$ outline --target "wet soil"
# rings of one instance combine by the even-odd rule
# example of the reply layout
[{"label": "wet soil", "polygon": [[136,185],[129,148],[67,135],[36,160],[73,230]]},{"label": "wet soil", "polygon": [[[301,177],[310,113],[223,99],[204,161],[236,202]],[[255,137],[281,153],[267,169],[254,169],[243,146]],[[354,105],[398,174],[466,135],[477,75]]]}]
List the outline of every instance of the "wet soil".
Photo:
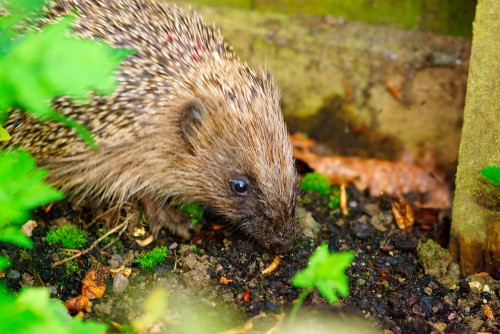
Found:
[{"label": "wet soil", "polygon": [[[268,276],[260,272],[272,262],[274,254],[269,254],[256,243],[227,226],[213,229],[219,222],[215,217],[208,217],[196,229],[191,240],[187,241],[162,231],[158,239],[146,247],[139,247],[132,233],[141,223],[130,226],[120,239],[120,243],[100,253],[97,249],[82,257],[79,271],[67,275],[64,265],[52,269],[50,265],[59,259],[57,246],[46,244],[44,237],[49,227],[55,224],[70,222],[85,226],[89,232],[88,246],[95,240],[97,231],[105,221],[95,220],[92,209],[75,207],[68,203],[58,203],[47,213],[39,209],[33,216],[39,225],[33,233],[34,249],[26,250],[4,244],[0,245],[1,253],[11,258],[13,265],[5,273],[5,280],[10,288],[16,291],[23,286],[48,286],[53,297],[65,300],[80,294],[81,282],[87,271],[99,265],[133,267],[127,288],[122,292],[115,291],[112,277],[108,278],[108,288],[103,298],[94,300],[92,310],[85,317],[110,324],[110,332],[118,332],[143,313],[143,304],[150,292],[160,287],[168,290],[168,306],[162,319],[155,326],[156,331],[174,333],[217,333],[247,324],[233,333],[265,333],[277,328],[287,333],[316,328],[318,333],[342,332],[340,328],[347,328],[346,332],[423,333],[467,333],[482,332],[499,333],[500,323],[488,319],[484,312],[486,304],[490,307],[496,320],[500,317],[500,272],[456,278],[455,283],[428,275],[420,262],[417,248],[419,244],[428,239],[434,239],[446,246],[451,214],[447,211],[419,210],[415,211],[416,223],[412,234],[398,230],[391,213],[390,198],[370,198],[349,187],[349,216],[343,216],[339,209],[331,210],[327,208],[327,199],[312,193],[303,194],[300,202],[309,219],[313,218],[319,228],[314,238],[302,236],[297,239],[294,252],[283,257],[280,266]],[[316,247],[323,242],[327,242],[331,251],[353,250],[356,254],[355,260],[347,272],[350,284],[350,295],[332,307],[316,291],[309,295],[299,312],[298,321],[291,327],[285,326],[280,314],[289,311],[300,291],[290,285],[291,278],[307,264],[307,260]],[[133,261],[141,252],[160,245],[166,245],[170,250],[165,262],[151,270],[142,270]],[[227,284],[221,284],[221,277],[233,280]],[[436,265],[443,267],[436,258]]]}]

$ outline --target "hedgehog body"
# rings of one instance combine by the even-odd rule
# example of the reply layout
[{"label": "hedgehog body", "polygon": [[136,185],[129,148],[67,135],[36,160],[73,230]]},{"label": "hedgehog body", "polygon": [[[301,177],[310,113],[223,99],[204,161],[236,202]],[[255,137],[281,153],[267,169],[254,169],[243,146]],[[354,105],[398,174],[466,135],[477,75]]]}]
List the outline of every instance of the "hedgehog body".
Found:
[{"label": "hedgehog body", "polygon": [[83,123],[90,129],[99,147],[97,152],[92,151],[72,131],[57,123],[42,123],[20,112],[13,112],[4,126],[12,134],[12,144],[29,150],[49,172],[49,181],[73,197],[100,203],[134,201],[142,203],[153,226],[160,226],[172,217],[170,203],[196,202],[233,223],[264,246],[278,253],[290,251],[295,233],[296,177],[291,146],[280,109],[278,90],[272,77],[262,70],[254,70],[239,61],[224,41],[218,29],[205,24],[198,14],[181,10],[174,5],[152,0],[58,0],[49,3],[46,22],[51,22],[67,13],[76,12],[77,18],[73,27],[76,35],[86,38],[104,40],[113,46],[137,50],[122,62],[118,75],[119,84],[114,93],[108,96],[92,95],[89,101],[81,104],[66,97],[54,99],[54,108],[66,115]]}]

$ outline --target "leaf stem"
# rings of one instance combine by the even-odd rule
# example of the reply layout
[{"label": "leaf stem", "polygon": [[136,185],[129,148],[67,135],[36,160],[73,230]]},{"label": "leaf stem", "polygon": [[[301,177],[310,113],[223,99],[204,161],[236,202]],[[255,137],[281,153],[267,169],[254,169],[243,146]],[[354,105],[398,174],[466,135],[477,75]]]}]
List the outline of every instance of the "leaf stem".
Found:
[{"label": "leaf stem", "polygon": [[312,288],[308,288],[308,289],[303,290],[299,296],[294,304],[292,309],[290,313],[289,321],[289,325],[293,325],[298,310],[305,299],[310,293],[312,290]]}]

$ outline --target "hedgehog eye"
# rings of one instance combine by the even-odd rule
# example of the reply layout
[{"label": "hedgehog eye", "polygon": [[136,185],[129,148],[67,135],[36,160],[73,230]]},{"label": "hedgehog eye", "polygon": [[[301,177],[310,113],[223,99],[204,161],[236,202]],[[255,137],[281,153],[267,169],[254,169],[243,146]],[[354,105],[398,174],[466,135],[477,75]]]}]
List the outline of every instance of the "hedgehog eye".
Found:
[{"label": "hedgehog eye", "polygon": [[232,180],[231,179],[230,184],[232,191],[239,195],[245,195],[247,194],[248,186],[248,182],[242,179],[235,179],[237,180]]}]

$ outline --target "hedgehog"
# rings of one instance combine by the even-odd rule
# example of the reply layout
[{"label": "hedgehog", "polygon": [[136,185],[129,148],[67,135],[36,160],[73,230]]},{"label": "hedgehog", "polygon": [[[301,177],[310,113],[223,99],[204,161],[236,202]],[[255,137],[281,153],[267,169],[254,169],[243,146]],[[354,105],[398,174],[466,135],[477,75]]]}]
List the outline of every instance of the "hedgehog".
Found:
[{"label": "hedgehog", "polygon": [[121,63],[117,73],[118,85],[114,92],[106,97],[92,92],[88,101],[80,102],[65,96],[56,97],[52,102],[54,109],[86,126],[100,148],[94,152],[71,130],[56,122],[42,122],[20,111],[13,111],[4,125],[12,137],[8,147],[16,146],[27,150],[38,159],[39,165],[49,170],[47,180],[73,198],[96,204],[113,203],[119,206],[127,202],[139,203],[155,234],[164,226],[181,235],[186,235],[186,223],[178,208],[180,203],[197,203],[237,228],[269,250],[279,254],[292,251],[296,231],[297,180],[292,148],[280,106],[280,96],[274,78],[262,68],[254,69],[237,58],[215,26],[205,24],[201,16],[192,10],[183,10],[175,5],[153,0],[52,0],[47,5],[43,23],[50,23],[69,13],[77,13],[73,26],[74,34],[83,38],[105,41],[114,47],[136,50]]}]

